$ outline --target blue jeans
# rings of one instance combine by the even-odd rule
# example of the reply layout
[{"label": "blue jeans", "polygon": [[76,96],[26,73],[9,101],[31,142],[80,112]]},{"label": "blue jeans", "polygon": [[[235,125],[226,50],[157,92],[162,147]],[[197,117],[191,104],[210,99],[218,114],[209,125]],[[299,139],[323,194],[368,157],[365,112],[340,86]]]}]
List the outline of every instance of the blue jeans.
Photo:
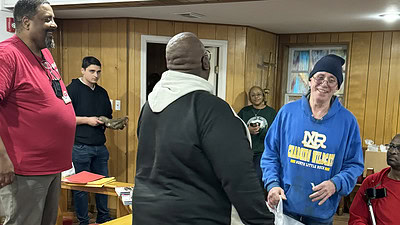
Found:
[{"label": "blue jeans", "polygon": [[[72,160],[75,168],[75,172],[78,173],[82,171],[88,171],[94,173],[103,175],[108,177],[108,165],[109,153],[107,149],[104,145],[99,146],[79,145],[74,144],[72,154]],[[89,225],[88,206],[88,193],[80,191],[72,191],[73,193],[74,204],[77,217],[81,225]],[[96,200],[96,207],[98,212],[97,216],[96,223],[103,223],[110,220],[108,205],[108,195],[96,194],[95,198]]]},{"label": "blue jeans", "polygon": [[306,225],[333,225],[333,217],[330,218],[325,221],[318,221],[310,217],[307,217],[296,215],[284,213],[287,215],[298,221],[299,221],[305,224]]}]

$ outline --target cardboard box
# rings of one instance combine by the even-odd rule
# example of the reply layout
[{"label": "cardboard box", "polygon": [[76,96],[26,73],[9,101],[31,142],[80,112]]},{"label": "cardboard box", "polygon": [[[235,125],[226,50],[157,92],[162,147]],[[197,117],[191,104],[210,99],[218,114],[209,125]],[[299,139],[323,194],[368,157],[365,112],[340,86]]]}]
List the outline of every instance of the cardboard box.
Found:
[{"label": "cardboard box", "polygon": [[363,174],[364,176],[365,177],[367,169],[369,168],[373,168],[374,169],[374,173],[376,173],[387,167],[389,167],[387,164],[386,155],[387,157],[387,152],[375,151],[367,151],[369,150],[365,151],[365,155],[364,172]]}]

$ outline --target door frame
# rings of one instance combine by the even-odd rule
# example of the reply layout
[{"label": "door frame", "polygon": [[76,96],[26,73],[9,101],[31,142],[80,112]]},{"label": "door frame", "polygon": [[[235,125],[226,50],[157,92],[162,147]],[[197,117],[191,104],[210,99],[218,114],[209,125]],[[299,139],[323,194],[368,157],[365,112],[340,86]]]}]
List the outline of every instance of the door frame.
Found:
[{"label": "door frame", "polygon": [[[221,99],[225,100],[226,94],[226,84],[227,62],[227,53],[228,41],[224,40],[220,40],[200,39],[204,46],[216,47],[219,48],[218,54],[218,64],[219,68],[218,77],[218,85],[217,89],[218,91],[218,95]],[[141,35],[141,61],[140,84],[140,105],[141,107],[145,104],[146,100],[146,95],[147,79],[146,81],[147,73],[147,43],[152,43],[167,44],[172,37],[165,36],[145,35]]]}]

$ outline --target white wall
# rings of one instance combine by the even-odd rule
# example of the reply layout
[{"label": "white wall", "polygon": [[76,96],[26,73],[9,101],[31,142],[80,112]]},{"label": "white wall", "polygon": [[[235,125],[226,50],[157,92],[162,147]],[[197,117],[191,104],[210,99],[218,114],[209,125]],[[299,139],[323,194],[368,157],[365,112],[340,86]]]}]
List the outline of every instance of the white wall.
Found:
[{"label": "white wall", "polygon": [[0,41],[2,41],[12,36],[15,33],[11,33],[7,32],[6,27],[6,17],[13,17],[13,16],[12,12],[8,12],[1,10],[0,11]]}]

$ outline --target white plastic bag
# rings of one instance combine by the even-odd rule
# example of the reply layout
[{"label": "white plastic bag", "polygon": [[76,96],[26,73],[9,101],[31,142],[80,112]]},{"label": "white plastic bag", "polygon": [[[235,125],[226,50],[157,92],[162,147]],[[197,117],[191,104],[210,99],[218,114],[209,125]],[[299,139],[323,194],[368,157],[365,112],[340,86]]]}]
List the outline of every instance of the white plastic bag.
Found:
[{"label": "white plastic bag", "polygon": [[274,209],[273,209],[267,204],[268,209],[275,215],[275,225],[304,225],[304,224],[288,216],[283,213],[283,205],[281,196],[280,195],[280,200],[276,208]]},{"label": "white plastic bag", "polygon": [[244,224],[241,220],[237,211],[233,205],[232,204],[231,219],[231,224],[229,225],[244,225]]}]

